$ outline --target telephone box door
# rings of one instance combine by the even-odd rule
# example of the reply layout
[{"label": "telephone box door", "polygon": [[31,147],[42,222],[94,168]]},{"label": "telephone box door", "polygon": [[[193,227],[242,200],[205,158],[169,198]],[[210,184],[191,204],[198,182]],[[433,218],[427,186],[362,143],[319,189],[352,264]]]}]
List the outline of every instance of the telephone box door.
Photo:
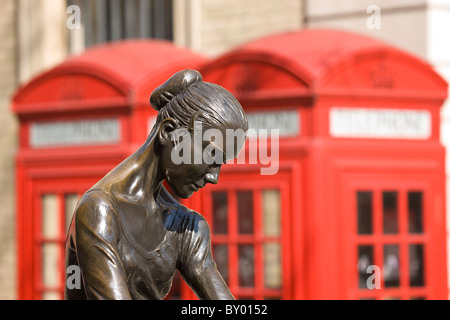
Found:
[{"label": "telephone box door", "polygon": [[291,241],[290,236],[291,220],[291,197],[287,173],[279,173],[275,176],[265,177],[258,174],[244,173],[234,174],[229,173],[221,175],[219,184],[204,189],[202,199],[205,216],[211,226],[213,255],[219,270],[235,296],[239,299],[290,299],[292,287],[291,274]]},{"label": "telephone box door", "polygon": [[30,271],[22,275],[22,294],[25,299],[63,299],[65,271],[64,262],[66,234],[76,205],[79,198],[89,187],[95,183],[94,179],[86,179],[86,177],[74,178],[42,178],[32,179],[29,184],[33,202],[24,204],[28,206],[25,222],[20,230],[23,241],[22,251],[28,253],[20,255],[22,264],[29,267],[22,269]]},{"label": "telephone box door", "polygon": [[395,173],[391,174],[348,174],[345,178],[345,186],[342,190],[343,210],[344,264],[344,299],[426,299],[440,297],[445,297],[446,279],[441,276],[446,274],[445,265],[445,242],[441,240],[445,235],[444,221],[439,219],[444,217],[443,194],[438,193],[437,180],[431,175],[417,173],[413,175]]}]

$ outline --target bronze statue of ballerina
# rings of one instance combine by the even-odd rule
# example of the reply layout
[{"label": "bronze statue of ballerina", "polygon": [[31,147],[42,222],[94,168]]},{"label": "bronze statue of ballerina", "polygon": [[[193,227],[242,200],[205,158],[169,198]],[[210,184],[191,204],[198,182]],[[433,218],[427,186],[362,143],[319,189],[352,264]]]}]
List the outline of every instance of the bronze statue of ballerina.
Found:
[{"label": "bronze statue of ballerina", "polygon": [[[220,130],[226,138],[226,131],[239,129],[245,133],[249,127],[243,108],[232,94],[220,86],[203,81],[200,73],[194,70],[184,70],[175,74],[151,94],[150,101],[152,107],[159,111],[155,125],[144,144],[135,152],[105,176],[83,195],[77,205],[68,233],[66,245],[66,267],[74,265],[79,267],[82,280],[80,289],[65,289],[65,299],[162,299],[169,293],[176,268],[200,299],[235,299],[218,271],[211,254],[210,229],[204,217],[177,202],[163,186],[164,179],[178,197],[187,198],[208,183],[217,184],[222,163],[237,156],[246,137],[237,143],[214,138],[201,140],[200,146],[193,142],[190,156],[202,161],[174,161],[175,149],[180,142],[180,130],[184,130],[192,139],[197,129],[204,133],[208,129]],[[210,150],[214,161],[205,158],[206,149]],[[200,124],[200,130],[194,124]]]}]

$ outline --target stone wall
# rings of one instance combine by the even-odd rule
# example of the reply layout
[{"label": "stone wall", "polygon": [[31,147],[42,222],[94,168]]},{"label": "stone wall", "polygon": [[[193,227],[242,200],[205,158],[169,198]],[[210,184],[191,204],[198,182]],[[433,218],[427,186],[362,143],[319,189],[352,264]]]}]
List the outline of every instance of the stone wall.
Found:
[{"label": "stone wall", "polygon": [[14,158],[17,142],[17,121],[10,111],[10,100],[17,84],[16,51],[16,31],[15,16],[17,7],[15,0],[3,0],[0,12],[0,123],[0,282],[1,286],[0,293],[0,299],[14,299],[16,296],[16,253],[15,220],[15,190],[14,167]]},{"label": "stone wall", "polygon": [[41,72],[59,63],[67,57],[68,48],[67,44],[66,13],[66,2],[62,0],[2,0],[0,14],[0,157],[0,286],[0,299],[17,299],[17,252],[16,229],[15,168],[14,158],[18,145],[18,121],[11,109],[11,103],[12,97],[18,86],[25,83]]},{"label": "stone wall", "polygon": [[217,56],[234,47],[264,36],[286,31],[298,30],[302,25],[302,0],[186,0],[174,0],[175,43],[188,47],[209,57]]},{"label": "stone wall", "polygon": [[[365,34],[369,36],[377,38],[413,53],[423,58],[426,58],[427,24],[428,22],[426,0],[336,0],[332,1],[324,0],[309,0],[305,2],[305,22],[308,27],[315,28],[325,28],[340,29]],[[379,26],[374,25],[374,14],[377,14],[373,7],[379,8]]]}]

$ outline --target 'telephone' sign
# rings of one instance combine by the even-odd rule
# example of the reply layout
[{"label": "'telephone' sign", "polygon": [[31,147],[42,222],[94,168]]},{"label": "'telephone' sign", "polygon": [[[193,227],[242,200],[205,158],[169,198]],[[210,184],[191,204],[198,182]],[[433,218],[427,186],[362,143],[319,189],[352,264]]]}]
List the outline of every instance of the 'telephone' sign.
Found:
[{"label": "'telephone' sign", "polygon": [[106,144],[114,144],[120,142],[121,135],[120,130],[120,124],[118,119],[91,119],[87,120],[67,121],[41,122],[32,123],[30,129],[30,146],[34,148],[65,146],[91,145]]},{"label": "'telephone' sign", "polygon": [[279,130],[279,137],[294,136],[300,134],[300,116],[297,110],[277,110],[279,111],[263,112],[255,112],[246,114],[248,121],[249,129],[248,133],[250,136],[256,134],[262,130],[269,130],[269,134],[271,130]]},{"label": "'telephone' sign", "polygon": [[334,107],[330,109],[329,120],[329,128],[331,137],[348,138],[374,138],[397,139],[415,139],[424,140],[430,138],[432,126],[431,115],[429,111],[422,110],[379,109]]}]

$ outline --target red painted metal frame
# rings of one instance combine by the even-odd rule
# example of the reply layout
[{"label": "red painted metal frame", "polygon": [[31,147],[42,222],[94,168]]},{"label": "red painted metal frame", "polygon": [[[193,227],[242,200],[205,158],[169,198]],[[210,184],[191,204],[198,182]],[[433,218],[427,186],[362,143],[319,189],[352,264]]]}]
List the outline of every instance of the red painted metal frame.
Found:
[{"label": "red painted metal frame", "polygon": [[[208,185],[189,199],[185,200],[184,204],[204,215],[213,230],[211,192],[220,191],[226,191],[229,195],[229,218],[228,225],[231,235],[212,235],[212,243],[219,243],[234,244],[229,246],[230,252],[229,270],[237,270],[238,257],[236,244],[240,239],[252,243],[256,240],[259,244],[265,238],[257,235],[237,235],[237,222],[235,190],[250,190],[255,192],[254,205],[255,231],[261,233],[261,210],[257,208],[261,206],[258,195],[263,188],[280,188],[281,194],[280,201],[283,208],[281,222],[281,238],[271,238],[271,240],[281,239],[282,257],[282,284],[281,295],[282,299],[305,299],[305,281],[307,265],[305,261],[304,225],[304,211],[306,207],[304,184],[304,166],[301,153],[294,152],[294,159],[285,159],[280,163],[279,174],[272,176],[260,175],[260,165],[252,165],[227,164],[223,166],[218,185]],[[230,272],[230,291],[238,296],[264,298],[263,292],[272,292],[262,290],[262,274],[255,274],[255,284],[259,288],[250,290],[238,286],[237,272]],[[194,294],[183,281],[181,290],[183,299],[196,299]],[[258,270],[262,270],[261,254],[255,256],[255,261],[259,260],[259,266]],[[248,152],[248,143],[243,152]],[[280,293],[276,289],[272,294]]]},{"label": "red painted metal frame", "polygon": [[[354,175],[347,175],[342,195],[346,197],[345,201],[347,210],[343,212],[346,223],[344,228],[347,241],[343,245],[343,249],[346,265],[343,271],[344,282],[349,284],[343,290],[342,294],[349,299],[373,297],[377,299],[391,297],[398,297],[402,299],[409,299],[417,297],[423,297],[428,299],[445,298],[446,292],[441,285],[446,279],[446,270],[442,267],[445,259],[445,244],[439,239],[445,231],[442,225],[436,223],[435,218],[443,215],[439,206],[439,198],[443,196],[436,189],[436,178],[431,175],[411,178],[411,175],[401,175],[391,176],[385,175],[366,175],[366,180]],[[374,260],[376,265],[383,266],[383,244],[400,244],[400,288],[384,288],[383,275],[380,290],[362,290],[357,288],[355,269],[356,263],[356,244],[371,244],[375,245]],[[356,194],[357,190],[372,191],[374,196],[373,201],[374,229],[372,235],[357,235]],[[383,235],[381,191],[398,191],[398,213],[399,229],[397,234],[391,235]],[[425,283],[424,287],[417,287],[411,288],[409,285],[408,244],[423,244],[425,253],[424,258],[424,273]],[[407,191],[423,191],[423,234],[408,234]]]},{"label": "red painted metal frame", "polygon": [[[212,240],[213,244],[227,244],[229,249],[229,288],[237,297],[261,299],[272,295],[280,296],[284,299],[291,299],[292,286],[291,248],[292,241],[291,236],[292,219],[291,202],[292,193],[289,189],[289,173],[281,173],[276,179],[268,178],[257,173],[239,173],[240,184],[236,184],[236,176],[232,174],[224,175],[219,185],[210,187],[203,191],[205,216],[213,229],[211,198],[211,192],[225,191],[228,195],[228,235],[213,235]],[[282,289],[264,289],[262,271],[264,270],[262,250],[262,244],[268,242],[280,243],[282,259],[281,263],[282,273]],[[262,202],[261,193],[263,189],[276,189],[280,191],[281,217],[280,236],[264,236],[262,229]],[[255,249],[255,287],[251,289],[239,287],[238,280],[238,259],[237,244],[253,244]],[[253,192],[254,233],[247,235],[238,234],[238,223],[236,191],[249,190]]]},{"label": "red painted metal frame", "polygon": [[[27,264],[21,268],[25,274],[21,275],[27,279],[26,283],[22,278],[19,295],[24,299],[41,299],[43,291],[54,291],[59,292],[62,298],[64,287],[64,278],[65,274],[64,265],[64,247],[66,238],[64,196],[67,194],[81,194],[91,186],[99,179],[97,175],[92,176],[80,174],[78,177],[53,177],[49,176],[44,178],[41,177],[31,178],[30,182],[33,195],[30,202],[32,210],[26,212],[23,218],[32,222],[23,226],[18,226],[21,234],[21,239],[20,244],[27,244],[31,250],[22,258],[21,263]],[[45,288],[42,283],[42,256],[41,251],[43,243],[54,243],[59,245],[60,285],[56,288]],[[47,194],[54,194],[57,198],[60,217],[59,233],[59,237],[54,239],[44,238],[42,234],[42,196]],[[28,232],[23,229],[25,227],[30,227]],[[40,172],[38,171],[34,173],[38,176]]]}]

